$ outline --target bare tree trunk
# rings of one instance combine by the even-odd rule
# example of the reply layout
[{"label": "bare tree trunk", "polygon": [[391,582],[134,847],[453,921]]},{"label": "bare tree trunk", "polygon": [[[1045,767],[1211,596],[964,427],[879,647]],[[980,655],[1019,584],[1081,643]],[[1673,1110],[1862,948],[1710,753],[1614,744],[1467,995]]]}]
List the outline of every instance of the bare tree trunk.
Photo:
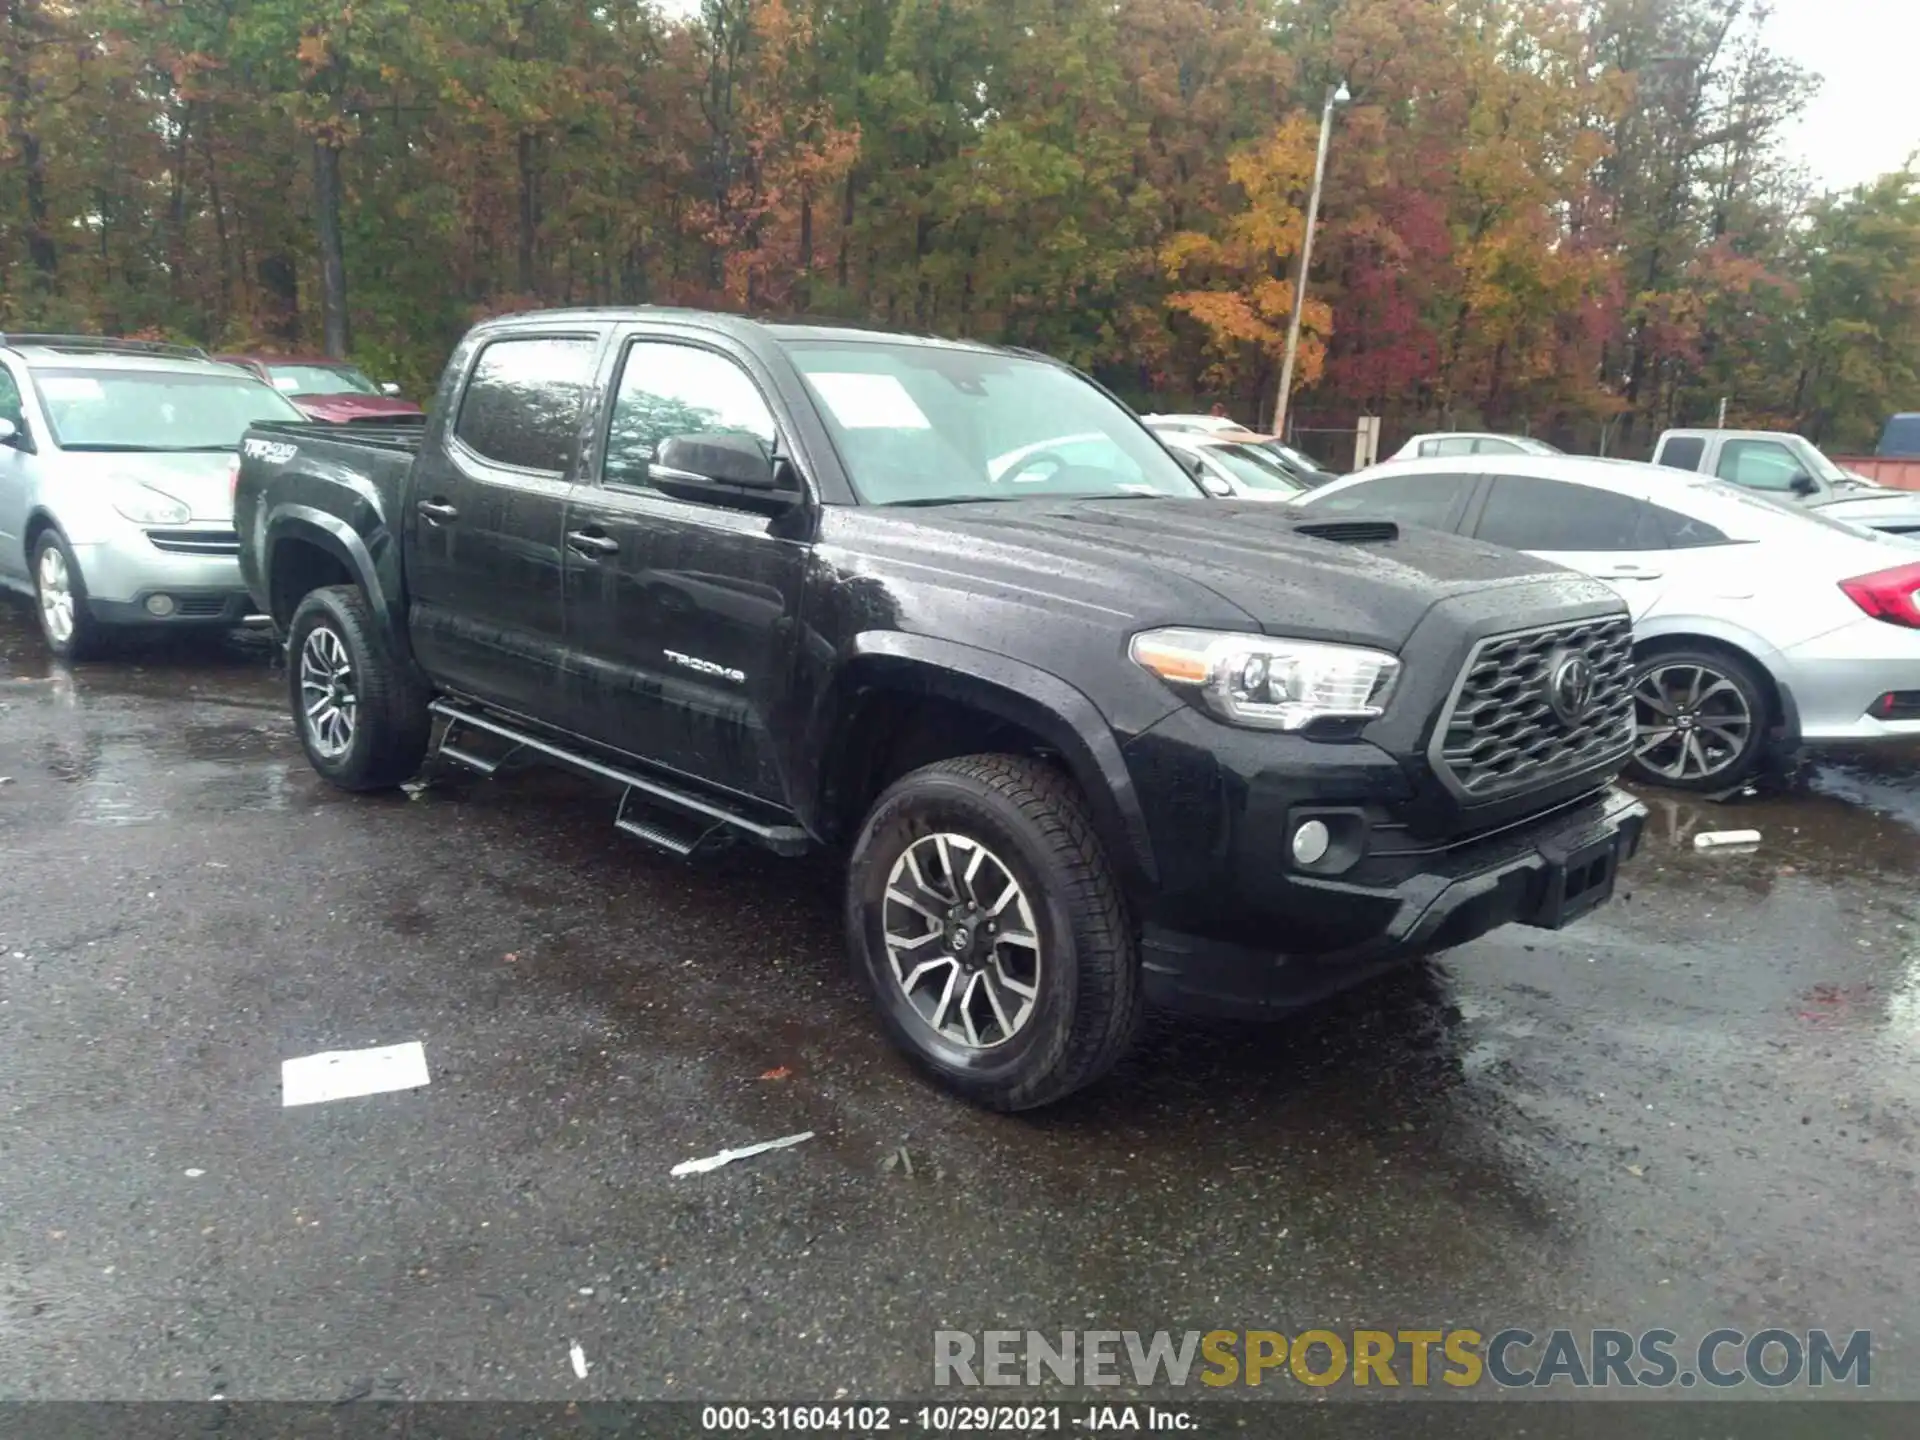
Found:
[{"label": "bare tree trunk", "polygon": [[233,266],[233,255],[226,214],[208,126],[201,129],[200,145],[207,178],[208,200],[213,213],[216,233],[219,282],[218,296],[214,309],[213,339],[218,342],[226,329],[230,316],[236,287]]},{"label": "bare tree trunk", "polygon": [[314,191],[317,233],[321,263],[323,342],[327,356],[343,359],[348,355],[350,340],[341,223],[341,149],[323,137],[314,142]]},{"label": "bare tree trunk", "polygon": [[539,220],[537,185],[537,135],[523,129],[518,138],[517,149],[518,183],[518,253],[517,286],[519,293],[530,296],[536,293],[535,265],[536,255],[536,237]]},{"label": "bare tree trunk", "polygon": [[179,114],[171,159],[170,193],[168,211],[168,250],[169,296],[177,305],[184,299],[188,249],[186,234],[187,180],[194,109],[192,101],[183,103]]},{"label": "bare tree trunk", "polygon": [[46,173],[40,138],[34,124],[31,55],[41,23],[39,0],[6,0],[7,56],[10,71],[9,102],[9,128],[24,194],[27,221],[25,237],[36,288],[49,293],[58,289],[58,248],[51,232],[46,187]]}]

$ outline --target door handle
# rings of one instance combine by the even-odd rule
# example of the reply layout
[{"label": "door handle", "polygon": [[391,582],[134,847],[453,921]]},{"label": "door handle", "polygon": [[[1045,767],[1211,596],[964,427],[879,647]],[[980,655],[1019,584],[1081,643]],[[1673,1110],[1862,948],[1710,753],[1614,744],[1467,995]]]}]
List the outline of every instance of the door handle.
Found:
[{"label": "door handle", "polygon": [[586,531],[573,531],[566,534],[567,545],[576,552],[591,558],[608,556],[618,553],[619,544],[609,537]]},{"label": "door handle", "polygon": [[434,523],[445,523],[457,519],[459,513],[457,507],[443,501],[420,501],[416,506],[417,512],[425,518]]},{"label": "door handle", "polygon": [[1599,578],[1630,580],[1650,580],[1660,578],[1660,572],[1631,565],[1619,565],[1599,572]]}]

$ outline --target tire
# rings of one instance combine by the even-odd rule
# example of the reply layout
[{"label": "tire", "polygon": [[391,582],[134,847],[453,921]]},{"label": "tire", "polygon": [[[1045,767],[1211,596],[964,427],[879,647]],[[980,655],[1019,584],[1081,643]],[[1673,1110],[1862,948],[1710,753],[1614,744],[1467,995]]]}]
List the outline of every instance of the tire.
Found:
[{"label": "tire", "polygon": [[[35,607],[42,635],[52,653],[61,660],[76,661],[92,659],[103,651],[109,631],[89,613],[87,590],[82,572],[68,544],[58,530],[48,528],[36,540],[32,560]],[[57,576],[57,589],[48,585]]]},{"label": "tire", "polygon": [[[1627,769],[1631,776],[1647,783],[1692,792],[1719,792],[1743,783],[1763,761],[1774,716],[1768,689],[1753,663],[1730,651],[1708,646],[1657,650],[1639,658],[1635,672],[1636,752]],[[1664,697],[1664,713],[1654,697]]]},{"label": "tire", "polygon": [[[987,1108],[1013,1112],[1051,1104],[1101,1078],[1130,1047],[1140,1030],[1143,1008],[1138,955],[1119,887],[1076,787],[1064,774],[1041,762],[1004,755],[980,755],[932,763],[892,784],[869,812],[853,848],[847,878],[847,920],[852,961],[869,988],[885,1030],[916,1064],[949,1089]],[[932,968],[910,993],[900,978],[930,963]],[[907,905],[892,897],[909,891],[930,903]],[[908,931],[925,944],[898,943]]]},{"label": "tire", "polygon": [[[288,627],[287,668],[290,706],[301,743],[314,770],[335,786],[352,792],[392,788],[415,774],[422,764],[430,738],[429,696],[388,646],[363,592],[352,586],[333,586],[309,592],[297,608]],[[333,705],[323,708],[317,703],[330,699]]]}]

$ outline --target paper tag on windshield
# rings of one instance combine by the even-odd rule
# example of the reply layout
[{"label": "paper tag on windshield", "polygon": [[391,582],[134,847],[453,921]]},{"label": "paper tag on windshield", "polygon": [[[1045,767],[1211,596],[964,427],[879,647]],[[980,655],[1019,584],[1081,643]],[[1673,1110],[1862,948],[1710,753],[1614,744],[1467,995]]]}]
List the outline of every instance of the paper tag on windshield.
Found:
[{"label": "paper tag on windshield", "polygon": [[104,398],[104,390],[98,380],[84,376],[66,376],[51,375],[40,377],[38,383],[45,400],[67,402],[99,400]]},{"label": "paper tag on windshield", "polygon": [[890,375],[849,372],[812,373],[807,377],[841,425],[849,429],[932,429],[931,424],[898,379]]}]

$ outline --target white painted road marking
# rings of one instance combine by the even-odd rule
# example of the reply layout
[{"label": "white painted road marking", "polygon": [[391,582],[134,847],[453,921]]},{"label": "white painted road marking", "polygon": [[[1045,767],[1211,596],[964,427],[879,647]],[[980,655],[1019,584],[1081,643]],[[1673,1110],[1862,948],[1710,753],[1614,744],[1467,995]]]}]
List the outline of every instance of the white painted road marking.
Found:
[{"label": "white painted road marking", "polygon": [[358,1050],[327,1052],[283,1061],[283,1108],[427,1086],[430,1080],[422,1043],[415,1041],[399,1045]]},{"label": "white painted road marking", "polygon": [[572,1366],[577,1377],[584,1380],[588,1375],[590,1365],[581,1346],[576,1342],[570,1346],[570,1355]]}]

